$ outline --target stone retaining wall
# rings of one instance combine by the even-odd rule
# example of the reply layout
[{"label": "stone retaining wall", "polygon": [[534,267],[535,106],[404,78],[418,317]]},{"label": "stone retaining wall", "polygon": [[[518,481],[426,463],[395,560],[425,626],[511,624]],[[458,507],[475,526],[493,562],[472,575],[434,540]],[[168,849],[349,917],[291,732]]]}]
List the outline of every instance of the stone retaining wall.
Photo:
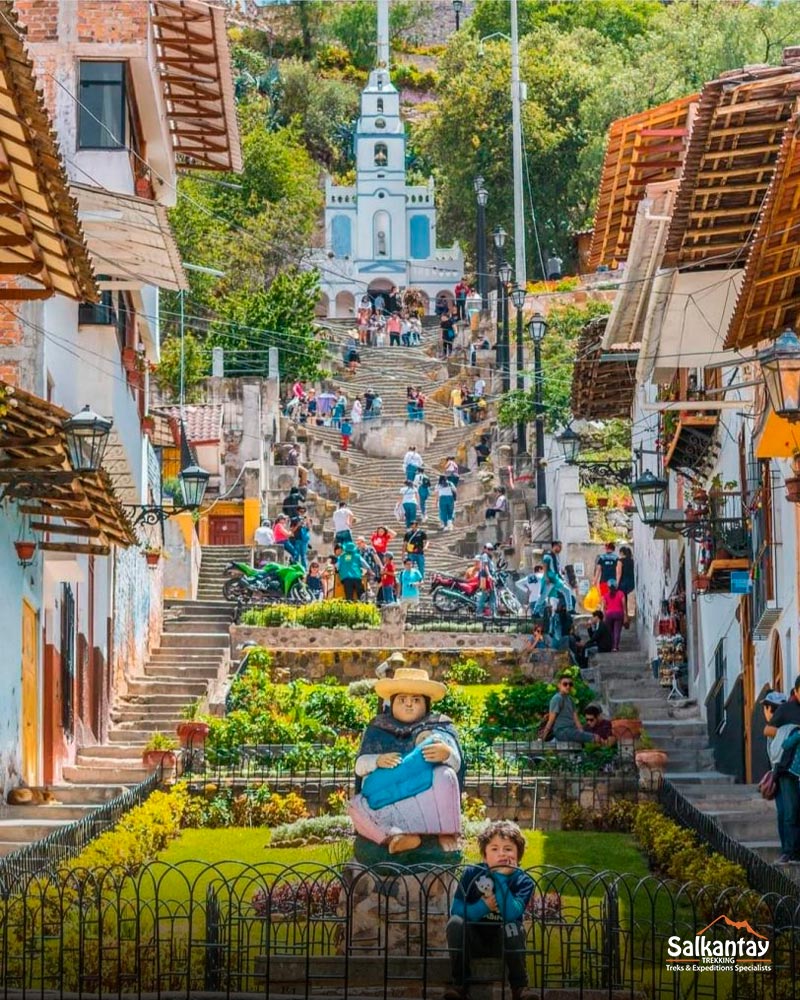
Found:
[{"label": "stone retaining wall", "polygon": [[527,655],[522,653],[525,640],[524,636],[482,633],[414,632],[385,628],[368,630],[266,628],[236,625],[231,627],[231,655],[234,663],[241,659],[245,643],[254,643],[272,651],[274,666],[288,679],[304,678],[315,681],[332,676],[345,683],[364,677],[373,677],[376,666],[396,650],[401,651],[410,666],[422,666],[438,679],[458,660],[472,657],[483,666],[492,682],[503,681],[511,672],[520,671],[531,679],[551,680],[559,668],[565,665],[563,655],[542,651],[536,652],[536,663],[529,663]]}]

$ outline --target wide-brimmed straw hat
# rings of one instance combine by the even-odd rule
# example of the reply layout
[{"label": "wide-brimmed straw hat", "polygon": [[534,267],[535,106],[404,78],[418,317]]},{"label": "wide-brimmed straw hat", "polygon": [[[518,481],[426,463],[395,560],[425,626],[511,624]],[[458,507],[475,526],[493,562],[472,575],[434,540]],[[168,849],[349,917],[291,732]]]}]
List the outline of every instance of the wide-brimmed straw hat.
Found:
[{"label": "wide-brimmed straw hat", "polygon": [[382,699],[388,699],[397,694],[421,695],[435,701],[441,700],[447,694],[447,688],[445,684],[437,681],[431,680],[426,670],[421,668],[399,667],[395,672],[393,677],[379,680],[375,686],[375,692]]}]

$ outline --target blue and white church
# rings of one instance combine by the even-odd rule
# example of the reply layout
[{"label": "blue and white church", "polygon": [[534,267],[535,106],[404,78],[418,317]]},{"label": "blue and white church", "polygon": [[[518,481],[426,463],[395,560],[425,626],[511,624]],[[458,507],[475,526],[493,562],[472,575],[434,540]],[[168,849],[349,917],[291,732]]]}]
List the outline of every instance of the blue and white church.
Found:
[{"label": "blue and white church", "polygon": [[457,244],[447,249],[437,248],[434,179],[421,186],[406,185],[406,133],[400,114],[400,97],[389,76],[389,0],[377,0],[377,63],[361,96],[360,115],[355,136],[356,186],[337,186],[326,179],[325,248],[312,251],[312,264],[320,270],[322,297],[319,314],[332,318],[353,317],[364,295],[390,291],[392,287],[417,289],[423,296],[428,314],[434,313],[437,297],[453,298],[453,289],[464,271],[463,255]]}]

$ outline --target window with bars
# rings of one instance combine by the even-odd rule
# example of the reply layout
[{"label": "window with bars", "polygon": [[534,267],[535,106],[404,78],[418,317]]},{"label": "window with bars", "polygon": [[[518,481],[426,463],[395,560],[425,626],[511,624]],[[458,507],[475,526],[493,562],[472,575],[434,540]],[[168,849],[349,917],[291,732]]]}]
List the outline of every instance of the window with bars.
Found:
[{"label": "window with bars", "polygon": [[82,60],[79,64],[79,94],[77,144],[78,149],[125,149],[127,143],[126,63],[121,61],[90,61]]}]

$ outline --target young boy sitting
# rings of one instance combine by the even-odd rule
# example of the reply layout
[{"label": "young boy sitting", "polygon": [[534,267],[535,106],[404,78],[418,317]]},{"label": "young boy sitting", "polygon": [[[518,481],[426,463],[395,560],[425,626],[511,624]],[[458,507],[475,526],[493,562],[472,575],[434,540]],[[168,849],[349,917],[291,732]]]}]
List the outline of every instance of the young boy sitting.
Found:
[{"label": "young boy sitting", "polygon": [[467,1000],[470,974],[469,958],[503,957],[507,968],[512,1000],[529,1000],[534,995],[528,991],[523,916],[534,889],[533,880],[518,867],[526,845],[518,825],[509,821],[494,821],[477,837],[483,863],[467,867],[460,880],[451,908],[451,914],[446,931],[451,960],[453,985],[443,993],[443,1000]]}]

